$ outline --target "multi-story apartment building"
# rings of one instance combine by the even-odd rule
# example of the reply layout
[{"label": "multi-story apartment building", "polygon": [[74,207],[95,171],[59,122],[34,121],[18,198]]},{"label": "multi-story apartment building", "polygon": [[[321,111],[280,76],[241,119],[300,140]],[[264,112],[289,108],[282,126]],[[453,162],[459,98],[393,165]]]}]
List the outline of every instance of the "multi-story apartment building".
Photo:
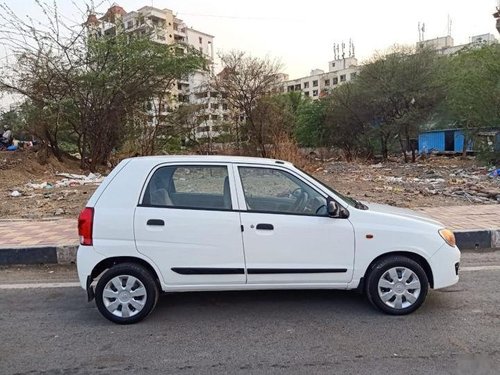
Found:
[{"label": "multi-story apartment building", "polygon": [[454,44],[454,39],[450,35],[442,37],[435,38],[417,42],[416,45],[417,49],[420,48],[430,48],[435,50],[438,54],[445,55],[451,55],[467,47],[475,46],[479,46],[485,44],[497,43],[498,41],[493,34],[482,34],[476,35],[470,37],[468,43],[457,45]]},{"label": "multi-story apartment building", "polygon": [[333,60],[328,63],[328,71],[326,72],[320,69],[316,69],[312,70],[309,76],[304,77],[283,82],[281,92],[289,92],[300,91],[305,96],[310,97],[314,100],[319,98],[340,85],[346,82],[353,80],[359,72],[360,68],[357,59],[353,56],[342,58]]},{"label": "multi-story apartment building", "polygon": [[[291,80],[286,80],[280,88],[280,92],[294,92],[298,91],[307,97],[311,97],[314,101],[344,83],[355,79],[362,67],[352,54],[351,56],[344,58],[340,58],[333,60],[328,63],[328,72],[318,69],[312,70],[309,76],[304,77]],[[436,50],[439,54],[446,55],[451,55],[466,47],[474,46],[489,43],[497,43],[498,41],[493,34],[482,34],[470,37],[469,43],[458,45],[454,45],[454,39],[450,36],[446,36],[417,42],[416,47],[421,48],[427,47]]]},{"label": "multi-story apartment building", "polygon": [[213,42],[214,36],[187,26],[185,22],[177,17],[172,10],[156,8],[152,6],[145,6],[135,11],[127,12],[119,5],[114,4],[107,11],[104,16],[99,19],[94,15],[90,16],[87,23],[97,35],[113,35],[119,27],[124,31],[130,33],[148,33],[155,42],[166,44],[177,44],[181,46],[189,46],[201,52],[209,63],[208,71],[200,70],[175,82],[168,89],[168,95],[164,98],[154,98],[148,107],[149,123],[153,127],[161,123],[161,118],[182,104],[195,104],[199,110],[195,117],[192,133],[195,138],[212,137],[217,134],[214,124],[219,116],[223,117],[223,113],[211,114],[219,99],[210,96],[209,89],[210,74],[213,73],[214,49]]}]

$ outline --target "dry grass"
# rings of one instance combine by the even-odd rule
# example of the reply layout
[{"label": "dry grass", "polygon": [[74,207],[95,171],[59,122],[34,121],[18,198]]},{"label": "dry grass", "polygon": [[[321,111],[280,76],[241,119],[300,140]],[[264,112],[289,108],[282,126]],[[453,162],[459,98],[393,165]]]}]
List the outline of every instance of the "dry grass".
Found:
[{"label": "dry grass", "polygon": [[286,134],[281,134],[273,137],[273,143],[270,150],[269,155],[271,158],[283,160],[288,161],[300,168],[307,168],[310,163],[301,150],[296,142],[293,138]]}]

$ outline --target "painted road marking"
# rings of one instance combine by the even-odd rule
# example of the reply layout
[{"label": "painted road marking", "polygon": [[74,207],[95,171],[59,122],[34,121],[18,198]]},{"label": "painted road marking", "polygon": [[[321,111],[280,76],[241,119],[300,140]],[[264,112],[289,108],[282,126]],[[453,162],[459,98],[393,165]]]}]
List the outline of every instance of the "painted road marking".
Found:
[{"label": "painted road marking", "polygon": [[[63,288],[80,287],[80,282],[53,282],[51,283],[28,283],[6,284],[0,284],[0,290],[17,289],[30,289],[53,288]],[[486,266],[467,266],[461,267],[459,272],[489,271],[496,271],[500,270],[500,265],[490,265]]]},{"label": "painted road marking", "polygon": [[500,265],[491,265],[489,266],[476,266],[460,267],[459,272],[466,271],[464,272],[471,271],[485,271],[496,270],[500,270]]},{"label": "painted road marking", "polygon": [[9,284],[0,284],[0,289],[27,289],[48,288],[61,288],[76,287],[80,287],[80,283],[76,282],[55,282],[51,283],[31,283]]}]

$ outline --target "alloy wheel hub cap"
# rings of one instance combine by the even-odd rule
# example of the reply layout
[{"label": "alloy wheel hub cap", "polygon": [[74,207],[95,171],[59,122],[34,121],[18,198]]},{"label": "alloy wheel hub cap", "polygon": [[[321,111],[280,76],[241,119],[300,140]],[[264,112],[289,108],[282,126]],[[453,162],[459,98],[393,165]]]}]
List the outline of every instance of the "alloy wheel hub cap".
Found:
[{"label": "alloy wheel hub cap", "polygon": [[409,307],[417,301],[421,291],[421,286],[419,278],[411,269],[404,267],[393,267],[382,274],[378,282],[377,289],[379,297],[384,304],[395,309],[404,309]]},{"label": "alloy wheel hub cap", "polygon": [[147,299],[147,293],[144,284],[136,277],[129,275],[121,275],[113,278],[104,286],[102,297],[104,305],[109,312],[117,317],[128,318],[137,315],[145,306]]}]

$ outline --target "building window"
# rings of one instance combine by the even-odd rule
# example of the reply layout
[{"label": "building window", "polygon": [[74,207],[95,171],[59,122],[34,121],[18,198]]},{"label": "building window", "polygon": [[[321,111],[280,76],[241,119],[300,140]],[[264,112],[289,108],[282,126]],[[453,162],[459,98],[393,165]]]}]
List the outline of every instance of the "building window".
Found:
[{"label": "building window", "polygon": [[199,36],[199,43],[202,44],[202,40],[203,41],[201,36],[200,38]]},{"label": "building window", "polygon": [[332,62],[332,67],[335,67],[336,63],[335,65],[335,62]]},{"label": "building window", "polygon": [[313,80],[313,87],[317,87],[318,85],[318,80]]},{"label": "building window", "polygon": [[318,90],[313,90],[313,96],[318,96]]},{"label": "building window", "polygon": [[356,78],[357,74],[357,72],[354,72],[350,74],[350,79],[352,80]]},{"label": "building window", "polygon": [[223,120],[226,121],[229,119],[229,116],[226,114],[223,115]]},{"label": "building window", "polygon": [[301,84],[296,84],[295,87],[296,92],[297,91],[301,90]]},{"label": "building window", "polygon": [[338,77],[334,77],[332,80],[332,84],[334,85],[338,84]]},{"label": "building window", "polygon": [[211,115],[211,120],[215,121],[219,120],[219,116],[217,115]]},{"label": "building window", "polygon": [[330,79],[326,79],[325,82],[325,86],[330,86]]},{"label": "building window", "polygon": [[197,128],[197,131],[200,132],[206,132],[210,131],[210,126],[201,126]]},{"label": "building window", "polygon": [[291,85],[287,87],[287,91],[290,92],[294,91],[294,87],[295,86]]},{"label": "building window", "polygon": [[228,105],[224,103],[223,105],[222,103],[222,109],[224,110],[228,110]]},{"label": "building window", "polygon": [[346,80],[346,75],[344,74],[345,75],[340,75],[340,82],[345,82]]},{"label": "building window", "polygon": [[309,97],[310,96],[310,92],[309,91],[305,91],[304,94],[305,96]]},{"label": "building window", "polygon": [[304,82],[304,88],[309,88],[309,82]]}]

